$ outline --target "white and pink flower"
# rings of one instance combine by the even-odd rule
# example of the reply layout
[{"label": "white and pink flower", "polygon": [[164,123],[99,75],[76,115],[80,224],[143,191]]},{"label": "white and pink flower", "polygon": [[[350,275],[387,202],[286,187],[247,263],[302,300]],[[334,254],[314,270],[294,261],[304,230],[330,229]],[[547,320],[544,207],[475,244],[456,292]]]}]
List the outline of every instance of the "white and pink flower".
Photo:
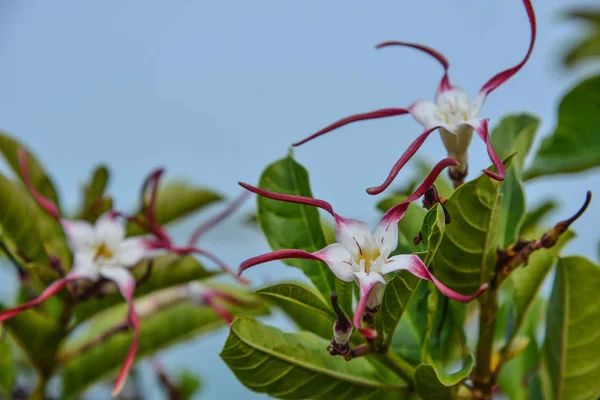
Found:
[{"label": "white and pink flower", "polygon": [[420,100],[405,108],[389,108],[353,115],[342,119],[326,127],[305,139],[292,145],[298,146],[324,134],[351,123],[364,120],[411,114],[416,121],[425,128],[394,165],[385,181],[381,185],[367,189],[368,194],[379,194],[389,186],[402,168],[421,146],[431,133],[438,129],[449,156],[457,160],[460,164],[450,169],[450,176],[456,184],[460,184],[467,174],[468,162],[467,150],[474,131],[486,144],[488,154],[497,172],[482,170],[495,180],[505,180],[505,168],[492,146],[488,130],[488,119],[477,117],[488,95],[518,72],[528,60],[532,52],[536,36],[536,23],[533,7],[530,0],[523,0],[530,25],[531,37],[526,55],[518,64],[497,74],[482,86],[474,100],[470,101],[464,90],[451,84],[448,74],[449,63],[443,55],[434,49],[419,44],[400,41],[390,41],[379,44],[376,48],[395,46],[409,47],[426,53],[435,58],[444,67],[444,74],[438,87],[435,101]]},{"label": "white and pink flower", "polygon": [[246,260],[240,265],[239,273],[255,265],[270,261],[292,258],[300,258],[317,260],[326,263],[337,278],[347,282],[355,282],[359,285],[361,297],[353,321],[355,327],[364,335],[371,338],[376,336],[376,332],[366,328],[362,328],[360,323],[364,311],[368,309],[376,310],[382,302],[383,290],[386,283],[385,276],[389,273],[402,270],[406,270],[422,279],[432,281],[445,296],[460,302],[469,302],[488,288],[484,283],[478,292],[470,296],[458,293],[447,287],[435,277],[417,255],[402,255],[390,256],[398,245],[398,223],[404,215],[410,203],[423,196],[446,167],[458,165],[455,160],[448,158],[439,162],[416,191],[403,202],[390,209],[383,217],[373,232],[366,223],[357,220],[345,218],[335,213],[331,205],[323,200],[270,192],[244,183],[239,184],[245,188],[259,195],[272,199],[318,207],[330,213],[335,219],[335,232],[337,242],[313,253],[292,249],[279,250]]}]

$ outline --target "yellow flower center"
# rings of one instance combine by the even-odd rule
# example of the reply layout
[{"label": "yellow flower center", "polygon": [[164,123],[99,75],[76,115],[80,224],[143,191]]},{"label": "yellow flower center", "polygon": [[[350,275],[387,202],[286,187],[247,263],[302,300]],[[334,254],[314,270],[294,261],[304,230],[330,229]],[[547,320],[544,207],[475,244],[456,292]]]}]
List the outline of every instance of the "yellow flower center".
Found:
[{"label": "yellow flower center", "polygon": [[362,259],[364,260],[365,272],[368,273],[370,272],[371,266],[380,255],[380,249],[375,246],[371,247],[359,248],[360,250],[358,255],[355,260],[356,264],[360,265]]},{"label": "yellow flower center", "polygon": [[113,253],[109,247],[104,243],[101,243],[100,245],[96,247],[96,252],[94,258],[96,261],[100,258],[106,259],[110,259],[113,257]]}]

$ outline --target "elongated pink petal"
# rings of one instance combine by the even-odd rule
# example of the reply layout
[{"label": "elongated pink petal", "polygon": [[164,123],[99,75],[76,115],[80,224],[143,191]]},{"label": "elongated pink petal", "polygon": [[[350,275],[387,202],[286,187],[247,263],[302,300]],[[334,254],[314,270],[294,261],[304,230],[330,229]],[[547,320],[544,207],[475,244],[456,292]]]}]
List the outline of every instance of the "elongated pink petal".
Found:
[{"label": "elongated pink petal", "polygon": [[226,308],[219,304],[220,303],[215,302],[213,298],[207,298],[207,301],[209,305],[220,317],[222,319],[228,324],[231,324],[233,321],[233,317]]},{"label": "elongated pink petal", "polygon": [[18,151],[19,164],[20,166],[22,176],[26,186],[34,198],[43,209],[54,218],[58,221],[60,220],[60,214],[57,206],[50,200],[41,195],[35,187],[32,182],[29,173],[28,164],[27,153],[24,149],[20,148]]},{"label": "elongated pink petal", "polygon": [[381,283],[374,279],[369,279],[365,281],[359,281],[360,286],[361,296],[354,314],[353,320],[353,324],[362,335],[369,339],[374,339],[377,337],[377,333],[375,330],[368,328],[363,328],[361,325],[361,320],[366,308],[369,296],[376,284],[380,284]]},{"label": "elongated pink petal", "polygon": [[342,119],[326,127],[312,135],[298,142],[292,144],[292,146],[299,146],[317,137],[341,127],[354,122],[371,119],[375,119],[408,114],[410,111],[404,108],[387,108],[369,112],[353,115]]},{"label": "elongated pink petal", "polygon": [[268,253],[248,259],[241,264],[238,270],[238,274],[240,274],[247,269],[253,266],[264,263],[272,261],[293,258],[308,259],[326,262],[322,258],[316,255],[302,250],[290,249],[284,249]]},{"label": "elongated pink petal", "polygon": [[249,196],[249,192],[244,192],[240,195],[233,201],[223,210],[219,213],[212,217],[197,228],[192,234],[187,245],[194,246],[203,234],[224,220],[228,217],[237,209],[238,209]]},{"label": "elongated pink petal", "polygon": [[464,122],[473,127],[478,136],[484,141],[489,157],[496,169],[497,173],[492,172],[486,169],[483,170],[484,173],[489,176],[493,179],[500,181],[504,180],[506,176],[505,168],[501,160],[496,153],[491,142],[488,129],[488,119],[483,119],[479,120],[471,121]]},{"label": "elongated pink petal", "polygon": [[398,222],[402,219],[408,208],[410,203],[423,196],[433,185],[435,181],[446,167],[459,165],[457,161],[451,158],[445,158],[436,164],[432,169],[429,174],[417,189],[403,202],[393,207],[385,213],[377,227],[374,234],[375,238],[381,243],[382,247],[386,248],[391,252],[397,247],[398,235]]},{"label": "elongated pink petal", "polygon": [[441,93],[447,90],[451,90],[451,86],[448,75],[449,63],[445,57],[441,53],[434,49],[420,44],[408,42],[400,41],[387,41],[376,45],[376,49],[393,46],[398,46],[409,47],[423,52],[430,55],[438,61],[443,66],[444,70],[444,74],[438,88],[438,93]]},{"label": "elongated pink petal", "polygon": [[15,307],[11,309],[0,312],[0,323],[15,316],[26,310],[36,306],[40,304],[46,300],[54,295],[61,290],[70,282],[71,282],[79,277],[72,275],[68,275],[61,279],[57,280],[52,283],[44,290],[40,296],[19,306]]},{"label": "elongated pink petal", "polygon": [[[155,209],[158,187],[161,178],[164,172],[164,168],[155,168],[146,178],[142,184],[140,197],[141,201],[140,208],[141,209],[149,208],[153,210]],[[146,198],[146,193],[148,190],[150,187],[150,193],[148,205],[147,206],[145,200]]]},{"label": "elongated pink petal", "polygon": [[466,303],[471,301],[483,293],[488,287],[488,283],[483,283],[474,295],[464,295],[454,291],[445,285],[432,274],[430,273],[428,269],[418,256],[414,255],[399,255],[391,258],[386,266],[386,273],[404,269],[407,270],[419,278],[433,282],[440,292],[449,298],[459,302]]},{"label": "elongated pink petal", "polygon": [[112,267],[109,273],[106,268],[101,274],[115,283],[128,304],[129,308],[128,320],[133,330],[133,339],[125,359],[117,377],[112,393],[112,397],[116,397],[122,390],[131,369],[133,365],[138,348],[140,330],[139,319],[135,309],[134,302],[135,280],[131,274],[124,268],[116,267]]},{"label": "elongated pink petal", "polygon": [[529,21],[531,34],[530,42],[527,53],[520,63],[512,67],[497,74],[484,84],[480,90],[480,94],[482,95],[481,104],[485,101],[486,96],[513,76],[523,67],[528,60],[532,52],[535,43],[537,30],[534,10],[530,0],[523,0],[523,1]]},{"label": "elongated pink petal", "polygon": [[254,193],[271,199],[294,203],[314,206],[322,209],[326,211],[332,215],[332,216],[336,217],[337,215],[333,210],[331,204],[323,200],[294,195],[284,194],[280,193],[272,192],[247,184],[243,182],[238,182],[239,185],[250,191]]},{"label": "elongated pink petal", "polygon": [[407,163],[421,146],[430,134],[434,131],[439,128],[439,126],[435,126],[425,130],[407,149],[400,158],[394,165],[385,181],[379,186],[373,187],[367,189],[367,193],[371,195],[376,195],[381,193],[389,187],[405,164]]}]

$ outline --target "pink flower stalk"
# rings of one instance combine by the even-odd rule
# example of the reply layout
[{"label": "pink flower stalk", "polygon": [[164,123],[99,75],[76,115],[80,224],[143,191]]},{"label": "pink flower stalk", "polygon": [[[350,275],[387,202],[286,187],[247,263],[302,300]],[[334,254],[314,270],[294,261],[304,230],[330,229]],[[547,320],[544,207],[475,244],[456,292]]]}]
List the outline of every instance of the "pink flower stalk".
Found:
[{"label": "pink flower stalk", "polygon": [[136,237],[125,239],[125,227],[117,221],[115,213],[109,212],[100,217],[93,225],[86,221],[71,221],[62,219],[55,204],[41,195],[33,185],[29,175],[26,152],[21,148],[18,155],[22,174],[26,185],[38,203],[61,224],[65,232],[70,250],[73,254],[73,265],[67,275],[49,285],[39,297],[15,308],[0,313],[0,323],[30,308],[38,305],[61,290],[71,282],[82,279],[93,281],[97,281],[101,278],[113,281],[129,305],[128,321],[134,331],[134,338],[118,376],[113,392],[114,397],[121,391],[134,360],[138,345],[139,333],[139,320],[134,307],[133,299],[135,288],[135,279],[127,268],[139,262],[147,253],[149,249],[144,239]]},{"label": "pink flower stalk", "polygon": [[275,251],[246,260],[240,266],[238,274],[255,265],[271,261],[292,258],[301,258],[321,261],[327,264],[336,277],[347,282],[355,281],[359,285],[361,297],[353,321],[355,327],[366,337],[374,338],[377,332],[360,326],[361,318],[366,310],[377,310],[382,301],[383,288],[386,283],[385,276],[393,271],[406,270],[422,279],[432,281],[445,296],[460,302],[469,302],[480,294],[488,287],[486,283],[472,296],[463,295],[452,290],[436,279],[417,255],[400,255],[389,257],[398,245],[398,223],[404,215],[410,203],[423,196],[446,167],[458,165],[454,159],[446,158],[438,163],[417,190],[403,202],[390,209],[383,217],[373,233],[365,222],[345,218],[335,213],[331,205],[323,200],[270,192],[244,183],[239,184],[252,192],[268,198],[294,203],[314,206],[329,212],[335,219],[337,243],[331,244],[321,250],[311,253],[302,250],[288,249]]},{"label": "pink flower stalk", "polygon": [[[225,272],[229,273],[243,284],[247,285],[248,281],[232,272],[228,265],[215,255],[207,251],[196,246],[199,239],[208,231],[230,216],[235,210],[241,206],[248,196],[248,193],[243,193],[219,213],[214,216],[201,225],[193,232],[185,246],[177,246],[156,218],[156,202],[159,182],[164,170],[162,169],[156,169],[145,179],[141,192],[142,206],[141,206],[143,218],[136,216],[126,216],[126,218],[140,226],[155,237],[146,240],[147,245],[154,250],[164,250],[182,255],[195,254],[206,257],[215,263]],[[144,200],[149,197],[148,205]],[[151,192],[147,195],[148,190]]]},{"label": "pink flower stalk", "polygon": [[528,60],[532,52],[536,36],[536,23],[533,7],[530,0],[522,0],[530,23],[531,37],[528,50],[524,58],[516,65],[495,75],[482,86],[474,101],[469,101],[467,94],[459,87],[451,85],[448,73],[449,63],[443,55],[434,49],[418,44],[400,41],[391,41],[380,43],[376,48],[395,46],[409,47],[423,52],[435,58],[444,68],[444,74],[438,87],[435,102],[420,100],[405,108],[388,108],[350,116],[342,119],[326,127],[305,139],[293,144],[293,146],[298,146],[326,133],[353,122],[409,114],[425,128],[394,165],[385,181],[381,185],[367,189],[368,193],[374,195],[383,192],[392,182],[402,168],[421,146],[432,132],[439,130],[443,142],[448,152],[448,156],[457,160],[460,164],[449,169],[449,174],[456,185],[461,184],[467,174],[468,162],[467,150],[474,131],[486,144],[488,154],[498,173],[487,170],[482,171],[495,180],[505,180],[505,169],[491,144],[488,129],[488,119],[477,117],[488,95],[518,72]]}]

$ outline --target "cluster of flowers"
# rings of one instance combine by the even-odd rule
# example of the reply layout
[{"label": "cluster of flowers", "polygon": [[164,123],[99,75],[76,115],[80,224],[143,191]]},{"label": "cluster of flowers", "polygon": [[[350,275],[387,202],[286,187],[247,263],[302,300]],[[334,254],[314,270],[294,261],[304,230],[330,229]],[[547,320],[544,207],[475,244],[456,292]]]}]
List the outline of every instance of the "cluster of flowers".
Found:
[{"label": "cluster of flowers", "polygon": [[[62,226],[70,249],[73,255],[73,263],[68,273],[48,286],[40,296],[19,306],[0,313],[0,323],[40,304],[75,281],[84,281],[100,283],[113,282],[129,305],[128,322],[134,333],[132,342],[116,381],[113,391],[115,397],[122,389],[135,358],[139,341],[140,324],[134,301],[136,279],[128,269],[158,251],[165,251],[181,255],[195,254],[208,258],[226,272],[231,272],[227,265],[215,255],[203,249],[199,248],[196,244],[203,234],[234,212],[248,196],[244,193],[230,204],[227,208],[204,223],[193,232],[185,246],[176,246],[156,217],[156,206],[158,187],[163,170],[159,169],[150,174],[143,184],[141,192],[141,215],[130,215],[112,210],[99,217],[94,225],[84,220],[71,220],[63,219],[54,203],[41,195],[32,183],[29,175],[26,152],[20,149],[19,158],[21,171],[26,185],[39,205]],[[228,323],[232,323],[232,317],[218,300],[239,305],[240,300],[223,291],[195,282],[191,282],[177,289],[189,300],[200,305],[209,305]],[[151,235],[145,236],[126,237],[125,226],[126,221],[132,221]],[[232,273],[241,282],[247,285],[247,281]]]},{"label": "cluster of flowers", "polygon": [[[475,100],[471,102],[461,88],[451,85],[448,75],[449,62],[438,52],[420,44],[396,41],[380,43],[377,47],[406,46],[425,52],[440,62],[444,68],[444,74],[439,85],[434,103],[420,100],[405,108],[389,108],[351,116],[338,121],[293,145],[299,145],[347,124],[362,120],[409,114],[424,126],[424,130],[399,159],[382,185],[367,189],[368,194],[379,194],[389,186],[403,167],[433,131],[439,130],[449,156],[438,163],[420,186],[403,202],[390,209],[383,217],[373,233],[364,222],[345,218],[335,213],[331,205],[323,200],[270,192],[240,182],[246,190],[268,198],[318,207],[330,213],[335,219],[335,233],[337,242],[313,253],[292,249],[275,251],[242,262],[237,276],[250,267],[264,262],[289,258],[304,258],[325,262],[338,279],[348,282],[355,281],[360,287],[360,299],[351,324],[340,316],[334,327],[334,338],[332,344],[345,346],[354,327],[366,337],[373,339],[378,333],[361,325],[361,319],[366,312],[374,314],[380,307],[387,274],[395,271],[406,270],[418,277],[433,282],[445,296],[460,302],[469,302],[488,287],[484,283],[476,294],[468,296],[453,291],[436,278],[417,255],[391,255],[398,243],[398,223],[403,217],[410,203],[425,195],[441,172],[448,167],[450,176],[456,186],[460,185],[466,176],[468,163],[467,150],[474,131],[484,142],[497,172],[482,171],[493,179],[503,180],[505,176],[504,166],[492,147],[488,132],[488,120],[476,118],[488,94],[513,76],[527,61],[532,51],[536,34],[536,27],[533,9],[530,0],[523,0],[531,28],[531,39],[527,53],[520,63],[496,75],[483,85]],[[98,219],[94,225],[84,221],[70,221],[62,218],[55,204],[41,195],[32,184],[28,174],[26,153],[22,150],[19,155],[23,176],[29,190],[41,207],[60,223],[63,228],[73,255],[73,265],[65,276],[49,285],[39,297],[15,308],[0,313],[1,322],[41,303],[75,281],[82,280],[95,281],[102,280],[114,282],[129,305],[128,321],[134,332],[134,338],[117,379],[113,394],[120,392],[135,358],[139,333],[139,320],[133,302],[136,281],[128,269],[155,251],[161,250],[182,255],[195,254],[206,257],[228,271],[224,262],[211,253],[197,247],[196,243],[204,233],[234,211],[244,199],[242,195],[220,214],[196,229],[185,246],[176,246],[155,217],[157,188],[163,170],[155,170],[142,185],[142,215],[131,216],[115,211],[110,211]],[[237,300],[220,291],[197,284],[189,284],[186,292],[192,300],[211,305],[226,321],[231,321],[231,316],[213,300],[219,298],[232,302]],[[126,238],[123,221],[131,221],[144,229],[150,236]],[[339,314],[343,314],[334,300],[334,307]]]}]

